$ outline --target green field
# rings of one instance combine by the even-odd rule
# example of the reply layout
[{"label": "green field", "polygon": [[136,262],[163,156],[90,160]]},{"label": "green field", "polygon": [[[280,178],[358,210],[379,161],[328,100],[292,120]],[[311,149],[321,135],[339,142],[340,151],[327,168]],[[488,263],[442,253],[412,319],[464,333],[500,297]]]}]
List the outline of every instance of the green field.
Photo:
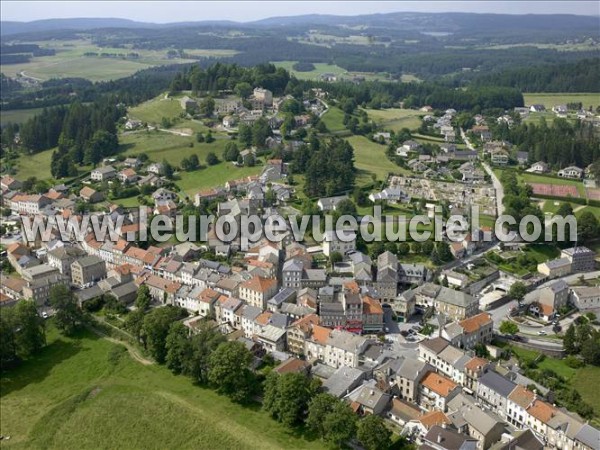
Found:
[{"label": "green field", "polygon": [[551,109],[555,105],[565,104],[575,102],[582,102],[584,108],[588,109],[591,105],[594,109],[600,105],[600,94],[596,93],[523,93],[525,105],[542,104],[548,109]]},{"label": "green field", "polygon": [[324,122],[329,132],[334,133],[339,133],[347,131],[343,123],[344,116],[344,112],[340,109],[336,107],[330,107],[324,115],[323,115],[321,120]]},{"label": "green field", "polygon": [[277,67],[281,67],[285,69],[297,78],[301,80],[314,80],[319,78],[322,74],[327,73],[335,74],[338,77],[348,72],[345,69],[334,64],[318,63],[314,63],[315,69],[307,72],[299,72],[293,69],[293,65],[298,61],[273,61],[272,63]]},{"label": "green field", "polygon": [[[596,216],[600,218],[600,207],[579,205],[575,203],[570,203],[576,217],[580,216],[584,212],[588,211],[593,213]],[[546,200],[543,202],[542,211],[545,213],[554,215],[558,210],[563,202],[559,200]]]},{"label": "green field", "polygon": [[392,130],[396,132],[404,128],[407,128],[411,130],[417,129],[421,123],[421,118],[424,114],[416,110],[394,108],[377,110],[373,109],[365,109],[369,117],[382,128]]},{"label": "green field", "polygon": [[[126,155],[136,155],[143,152],[153,161],[159,162],[165,159],[170,163],[176,166],[180,166],[181,160],[194,154],[198,155],[201,164],[205,165],[206,154],[213,152],[221,159],[226,144],[228,139],[220,136],[212,143],[197,143],[193,137],[179,136],[163,132],[139,132],[121,136],[120,141]],[[222,162],[216,165],[192,172],[180,172],[179,177],[176,184],[189,195],[193,195],[199,190],[223,185],[227,181],[251,175],[258,175],[262,170],[262,164],[258,163],[253,167],[236,167],[230,162]],[[193,148],[188,145],[194,143]]]},{"label": "green field", "polygon": [[155,365],[142,365],[123,353],[116,364],[109,363],[108,355],[117,345],[86,332],[73,339],[58,336],[51,328],[48,338],[48,345],[34,360],[26,362],[16,370],[3,374],[0,380],[1,398],[0,434],[11,437],[2,441],[2,448],[26,449],[33,448],[60,449],[107,449],[116,448],[139,449],[180,448],[211,449],[237,449],[322,448],[321,441],[309,441],[297,433],[289,432],[257,407],[242,407],[208,389],[194,386],[188,378],[172,375],[166,368]]},{"label": "green field", "polygon": [[4,126],[8,123],[14,123],[21,124],[42,111],[42,108],[33,108],[31,109],[24,109],[16,110],[0,111],[0,127]]},{"label": "green field", "polygon": [[386,146],[377,144],[362,136],[352,136],[346,140],[354,147],[355,165],[359,172],[357,182],[358,185],[364,185],[372,182],[371,174],[375,174],[378,180],[386,180],[389,173],[397,173],[395,174],[407,173],[406,169],[402,169],[390,161],[385,154]]},{"label": "green field", "polygon": [[[524,172],[517,173],[517,177],[520,183],[536,183],[556,185],[572,185],[576,187],[581,198],[586,198],[586,195],[584,187],[583,182],[575,180],[562,178],[552,177]],[[503,169],[495,168],[494,171],[499,178],[501,178],[502,170]]]},{"label": "green field", "polygon": [[44,151],[31,155],[21,155],[18,160],[17,165],[16,177],[21,180],[31,177],[35,177],[40,180],[52,178],[50,170],[51,157],[54,149]]},{"label": "green field", "polygon": [[[46,80],[59,77],[79,77],[86,78],[92,81],[103,81],[128,76],[140,70],[154,66],[160,65],[195,62],[191,59],[168,59],[167,54],[167,49],[159,50],[149,50],[125,48],[100,48],[87,39],[79,39],[67,41],[46,41],[32,42],[44,48],[50,48],[56,50],[56,54],[52,56],[34,57],[27,63],[5,65],[1,66],[0,70],[8,76],[15,77],[23,72],[26,76],[40,80]],[[194,50],[183,50],[196,56],[230,56],[237,52],[230,50],[196,49]],[[139,59],[102,58],[98,56],[83,56],[88,52],[124,54],[134,52],[139,54]]]},{"label": "green field", "polygon": [[518,176],[521,181],[527,183],[543,183],[553,185],[569,185],[576,186],[580,196],[585,199],[586,197],[584,186],[582,182],[574,180],[561,178],[547,177],[546,176],[528,173],[522,173],[518,175]]}]

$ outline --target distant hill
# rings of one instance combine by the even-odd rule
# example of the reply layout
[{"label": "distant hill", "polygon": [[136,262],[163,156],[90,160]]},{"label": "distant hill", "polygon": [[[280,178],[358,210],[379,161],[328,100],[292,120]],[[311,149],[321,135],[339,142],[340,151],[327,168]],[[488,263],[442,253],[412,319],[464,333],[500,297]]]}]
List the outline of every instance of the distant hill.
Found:
[{"label": "distant hill", "polygon": [[332,26],[345,25],[349,26],[398,27],[436,31],[485,31],[490,29],[523,30],[539,31],[544,30],[588,30],[597,34],[600,18],[591,16],[562,15],[521,15],[458,13],[420,13],[400,12],[394,13],[346,16],[312,14],[286,17],[274,17],[246,23],[239,23],[231,21],[195,21],[161,24],[135,21],[126,19],[110,18],[85,18],[49,19],[26,22],[4,21],[0,22],[0,34],[4,36],[18,34],[65,30],[87,30],[107,28],[150,29],[158,29],[203,26],[234,26],[248,28],[256,28],[311,25]]}]

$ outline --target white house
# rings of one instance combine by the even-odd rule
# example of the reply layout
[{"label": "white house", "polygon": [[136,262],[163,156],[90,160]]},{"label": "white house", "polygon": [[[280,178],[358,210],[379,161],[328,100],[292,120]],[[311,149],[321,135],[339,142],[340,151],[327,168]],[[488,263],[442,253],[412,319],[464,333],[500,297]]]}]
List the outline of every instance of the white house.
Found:
[{"label": "white house", "polygon": [[582,178],[584,171],[584,170],[576,166],[569,166],[559,171],[558,174],[559,177],[570,178],[578,179]]}]

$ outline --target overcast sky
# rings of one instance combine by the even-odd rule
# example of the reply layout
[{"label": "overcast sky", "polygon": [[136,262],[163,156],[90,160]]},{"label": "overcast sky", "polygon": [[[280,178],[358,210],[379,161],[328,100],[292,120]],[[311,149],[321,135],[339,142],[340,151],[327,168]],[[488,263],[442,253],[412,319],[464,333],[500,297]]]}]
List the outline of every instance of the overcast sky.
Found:
[{"label": "overcast sky", "polygon": [[439,1],[432,2],[424,1],[387,2],[377,1],[314,1],[310,2],[292,1],[267,2],[251,1],[176,2],[118,1],[111,2],[97,1],[16,1],[2,0],[0,4],[1,20],[28,21],[53,18],[102,17],[125,18],[140,21],[162,23],[184,21],[217,20],[251,21],[273,16],[288,16],[317,13],[322,14],[352,15],[406,11],[425,12],[463,12],[520,14],[537,13],[547,14],[554,13],[563,13],[583,15],[600,15],[600,2],[596,1]]}]

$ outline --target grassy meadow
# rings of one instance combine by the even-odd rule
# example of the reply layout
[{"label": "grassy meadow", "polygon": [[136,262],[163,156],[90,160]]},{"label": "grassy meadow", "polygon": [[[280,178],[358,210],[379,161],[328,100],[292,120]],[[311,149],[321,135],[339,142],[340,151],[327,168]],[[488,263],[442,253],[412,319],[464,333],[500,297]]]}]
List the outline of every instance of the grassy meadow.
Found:
[{"label": "grassy meadow", "polygon": [[407,128],[411,130],[417,129],[421,123],[421,118],[424,114],[418,111],[409,109],[390,108],[378,110],[372,109],[365,109],[370,119],[371,119],[376,123],[386,129],[392,130],[396,132],[404,128]]},{"label": "grassy meadow", "polygon": [[[28,63],[1,65],[0,70],[8,76],[14,77],[23,72],[26,76],[43,81],[53,78],[76,77],[86,78],[92,81],[106,81],[128,76],[140,70],[154,66],[170,64],[195,62],[191,59],[167,59],[167,49],[155,50],[97,47],[90,39],[82,39],[59,41],[42,41],[32,42],[43,48],[50,48],[55,50],[56,54],[52,56],[33,57]],[[230,50],[206,49],[183,50],[191,55],[206,57],[213,56],[230,56],[237,52]],[[132,52],[139,53],[139,59],[102,58],[98,56],[85,56],[85,52],[103,53],[126,54]]]},{"label": "grassy meadow", "polygon": [[0,433],[11,438],[2,442],[2,449],[106,449],[117,448],[140,449],[179,448],[210,449],[238,449],[323,448],[320,441],[309,441],[297,433],[289,432],[256,406],[242,407],[208,389],[194,386],[188,378],[172,375],[165,367],[154,365],[142,365],[123,351],[114,363],[108,360],[109,354],[122,347],[87,332],[81,332],[74,338],[63,337],[50,327],[47,347],[33,360],[27,361],[15,370],[3,373],[0,379],[1,411]]},{"label": "grassy meadow", "polygon": [[584,108],[588,109],[591,105],[594,109],[600,105],[600,93],[523,93],[525,105],[529,106],[533,104],[543,104],[549,111],[553,106],[557,105],[577,102],[581,102]]}]

